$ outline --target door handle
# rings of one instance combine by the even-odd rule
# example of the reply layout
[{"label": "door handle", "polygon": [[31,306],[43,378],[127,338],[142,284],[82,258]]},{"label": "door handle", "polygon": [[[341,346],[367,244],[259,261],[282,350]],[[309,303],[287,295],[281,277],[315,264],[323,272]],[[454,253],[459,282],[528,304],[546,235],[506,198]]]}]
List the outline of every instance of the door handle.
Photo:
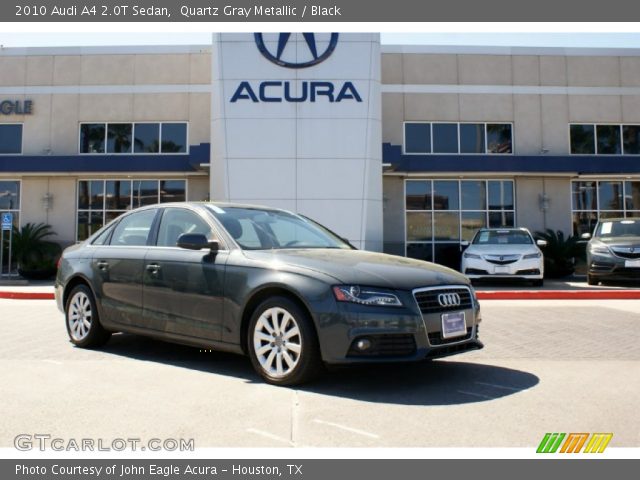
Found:
[{"label": "door handle", "polygon": [[152,274],[156,274],[160,271],[161,267],[160,265],[156,264],[150,264],[146,266],[146,270],[150,272]]},{"label": "door handle", "polygon": [[98,261],[96,264],[99,269],[105,271],[108,269],[109,263],[105,261]]}]

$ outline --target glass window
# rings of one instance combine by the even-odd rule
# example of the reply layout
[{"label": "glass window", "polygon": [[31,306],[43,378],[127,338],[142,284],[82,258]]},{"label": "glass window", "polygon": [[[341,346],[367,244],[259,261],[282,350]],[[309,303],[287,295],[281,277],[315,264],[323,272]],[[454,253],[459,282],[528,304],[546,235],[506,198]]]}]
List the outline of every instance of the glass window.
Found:
[{"label": "glass window", "polygon": [[462,240],[471,241],[477,230],[486,227],[486,212],[461,212],[461,230]]},{"label": "glass window", "polygon": [[20,210],[20,181],[0,181],[0,210],[4,211],[15,210]]},{"label": "glass window", "polygon": [[607,181],[605,182],[599,182],[598,192],[599,204],[599,210],[623,210],[623,182],[617,182]]},{"label": "glass window", "polygon": [[570,125],[570,134],[571,154],[595,154],[595,134],[593,125]]},{"label": "glass window", "polygon": [[461,190],[462,210],[486,210],[486,190],[485,188],[486,182],[482,181],[461,181]]},{"label": "glass window", "polygon": [[422,260],[431,262],[433,259],[433,255],[432,251],[433,245],[430,243],[408,243],[407,246],[407,257]]},{"label": "glass window", "polygon": [[94,245],[104,245],[108,243],[108,240],[110,235],[114,228],[110,227],[108,228],[107,228],[96,237],[91,243]]},{"label": "glass window", "polygon": [[454,123],[432,123],[433,139],[433,153],[458,153],[458,124]]},{"label": "glass window", "polygon": [[431,181],[406,181],[406,210],[431,210]]},{"label": "glass window", "polygon": [[592,233],[597,223],[598,217],[597,212],[573,212],[573,231],[574,235],[581,235],[584,233]]},{"label": "glass window", "polygon": [[513,181],[488,181],[488,188],[489,210],[514,210],[513,187]]},{"label": "glass window", "polygon": [[488,153],[501,154],[508,154],[512,153],[512,130],[510,124],[486,124],[487,150]]},{"label": "glass window", "polygon": [[162,153],[186,153],[187,137],[187,127],[186,123],[163,123],[161,126],[161,140],[162,138],[161,149]]},{"label": "glass window", "polygon": [[22,136],[23,126],[20,124],[0,124],[0,154],[22,154]]},{"label": "glass window", "polygon": [[160,203],[171,202],[178,202],[185,201],[186,197],[186,182],[183,180],[160,180]]},{"label": "glass window", "polygon": [[625,182],[625,209],[630,210],[640,210],[640,182],[636,181],[631,182]]},{"label": "glass window", "polygon": [[573,210],[593,210],[597,209],[597,203],[596,205],[597,196],[596,192],[597,182],[589,181],[572,183],[573,205]]},{"label": "glass window", "polygon": [[135,212],[125,217],[116,226],[110,244],[118,246],[137,246],[146,245],[148,237],[157,209],[149,209],[139,212]]},{"label": "glass window", "polygon": [[621,152],[620,125],[599,125],[596,127],[597,141],[597,154],[620,154]]},{"label": "glass window", "polygon": [[155,204],[159,202],[158,187],[158,181],[153,180],[149,181],[145,180],[146,181],[133,181],[133,208],[137,208],[142,206]]},{"label": "glass window", "polygon": [[431,213],[415,212],[408,212],[406,219],[406,235],[407,241],[432,241],[432,226]]},{"label": "glass window", "polygon": [[623,125],[622,128],[624,154],[640,154],[640,125]]},{"label": "glass window", "polygon": [[434,212],[434,224],[433,228],[434,232],[434,241],[457,241],[460,239],[459,224],[458,212]]},{"label": "glass window", "polygon": [[89,199],[89,204],[91,209],[98,209],[102,210],[104,207],[104,181],[90,181],[89,184],[89,190],[90,194]]},{"label": "glass window", "polygon": [[160,127],[158,123],[134,123],[134,133],[135,137],[134,142],[134,153],[159,153],[160,149]]},{"label": "glass window", "polygon": [[105,181],[105,210],[126,210],[131,208],[131,181],[129,180],[124,181],[112,180]]},{"label": "glass window", "polygon": [[458,188],[459,184],[458,181],[434,181],[433,185],[433,206],[434,210],[457,210],[459,207],[459,195]]},{"label": "glass window", "polygon": [[489,211],[489,228],[510,227],[514,226],[514,211],[504,211],[500,212],[496,211]]},{"label": "glass window", "polygon": [[107,129],[107,153],[131,153],[132,149],[132,124],[128,123],[109,123]]},{"label": "glass window", "polygon": [[205,235],[207,238],[211,238],[212,234],[210,226],[196,213],[185,209],[177,208],[169,208],[164,211],[158,233],[157,245],[171,247],[176,246],[180,235],[188,233],[197,233]]},{"label": "glass window", "polygon": [[485,153],[485,129],[484,124],[464,124],[460,124],[460,153]]},{"label": "glass window", "polygon": [[431,142],[430,123],[405,123],[405,153],[431,153]]},{"label": "glass window", "polygon": [[106,129],[104,123],[96,124],[90,124],[81,124],[80,129],[80,153],[105,153],[105,137]]}]

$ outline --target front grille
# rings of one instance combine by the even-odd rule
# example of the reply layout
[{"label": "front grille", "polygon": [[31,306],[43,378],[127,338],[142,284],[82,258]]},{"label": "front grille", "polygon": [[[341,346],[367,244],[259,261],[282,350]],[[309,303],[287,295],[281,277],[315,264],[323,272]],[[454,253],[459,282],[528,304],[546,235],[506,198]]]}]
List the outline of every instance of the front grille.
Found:
[{"label": "front grille", "polygon": [[[458,311],[472,308],[473,306],[470,290],[466,288],[439,288],[422,291],[414,292],[414,296],[422,314],[429,314],[450,311]],[[438,300],[438,296],[441,294],[447,294],[450,293],[455,293],[459,295],[461,300],[460,305],[446,306],[441,306]]]},{"label": "front grille", "polygon": [[515,255],[486,255],[483,257],[485,261],[497,265],[506,265],[514,263],[520,259],[520,255]]},{"label": "front grille", "polygon": [[615,255],[622,258],[631,259],[640,259],[640,247],[634,247],[632,253],[630,248],[618,248],[620,249],[613,248],[611,249]]},{"label": "front grille", "polygon": [[[367,335],[356,338],[352,343],[347,355],[351,357],[391,357],[410,356],[416,354],[416,343],[413,334],[379,334],[377,335]],[[363,351],[359,350],[356,346],[357,342],[365,339],[371,341],[371,347]]]},{"label": "front grille", "polygon": [[433,346],[450,344],[470,339],[473,331],[472,327],[468,327],[466,335],[446,339],[442,337],[441,332],[432,332],[428,334],[429,343]]}]

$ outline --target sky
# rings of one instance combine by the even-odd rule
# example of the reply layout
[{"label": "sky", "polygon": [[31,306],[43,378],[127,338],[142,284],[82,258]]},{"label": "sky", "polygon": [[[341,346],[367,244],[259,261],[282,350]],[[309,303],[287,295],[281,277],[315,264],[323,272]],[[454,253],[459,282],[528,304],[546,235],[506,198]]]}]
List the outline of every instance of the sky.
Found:
[{"label": "sky", "polygon": [[[431,33],[420,32],[412,33],[383,33],[380,34],[382,44],[450,45],[511,46],[567,47],[640,48],[640,33],[560,32],[492,33],[488,32],[462,33],[435,32]],[[171,33],[167,32],[157,33],[149,32],[53,33],[11,33],[6,31],[0,34],[0,47],[52,46],[132,45],[189,44],[206,44],[211,42],[211,34],[206,32],[194,32],[190,33],[178,32]]]}]

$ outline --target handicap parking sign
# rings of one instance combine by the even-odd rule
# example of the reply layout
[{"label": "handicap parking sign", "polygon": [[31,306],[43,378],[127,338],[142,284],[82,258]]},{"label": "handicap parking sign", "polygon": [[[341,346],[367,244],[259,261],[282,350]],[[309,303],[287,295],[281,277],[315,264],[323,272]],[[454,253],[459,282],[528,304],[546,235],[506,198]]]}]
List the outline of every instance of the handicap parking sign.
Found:
[{"label": "handicap parking sign", "polygon": [[12,217],[12,213],[2,213],[1,216],[1,229],[4,230],[11,230],[12,228],[13,221]]}]

